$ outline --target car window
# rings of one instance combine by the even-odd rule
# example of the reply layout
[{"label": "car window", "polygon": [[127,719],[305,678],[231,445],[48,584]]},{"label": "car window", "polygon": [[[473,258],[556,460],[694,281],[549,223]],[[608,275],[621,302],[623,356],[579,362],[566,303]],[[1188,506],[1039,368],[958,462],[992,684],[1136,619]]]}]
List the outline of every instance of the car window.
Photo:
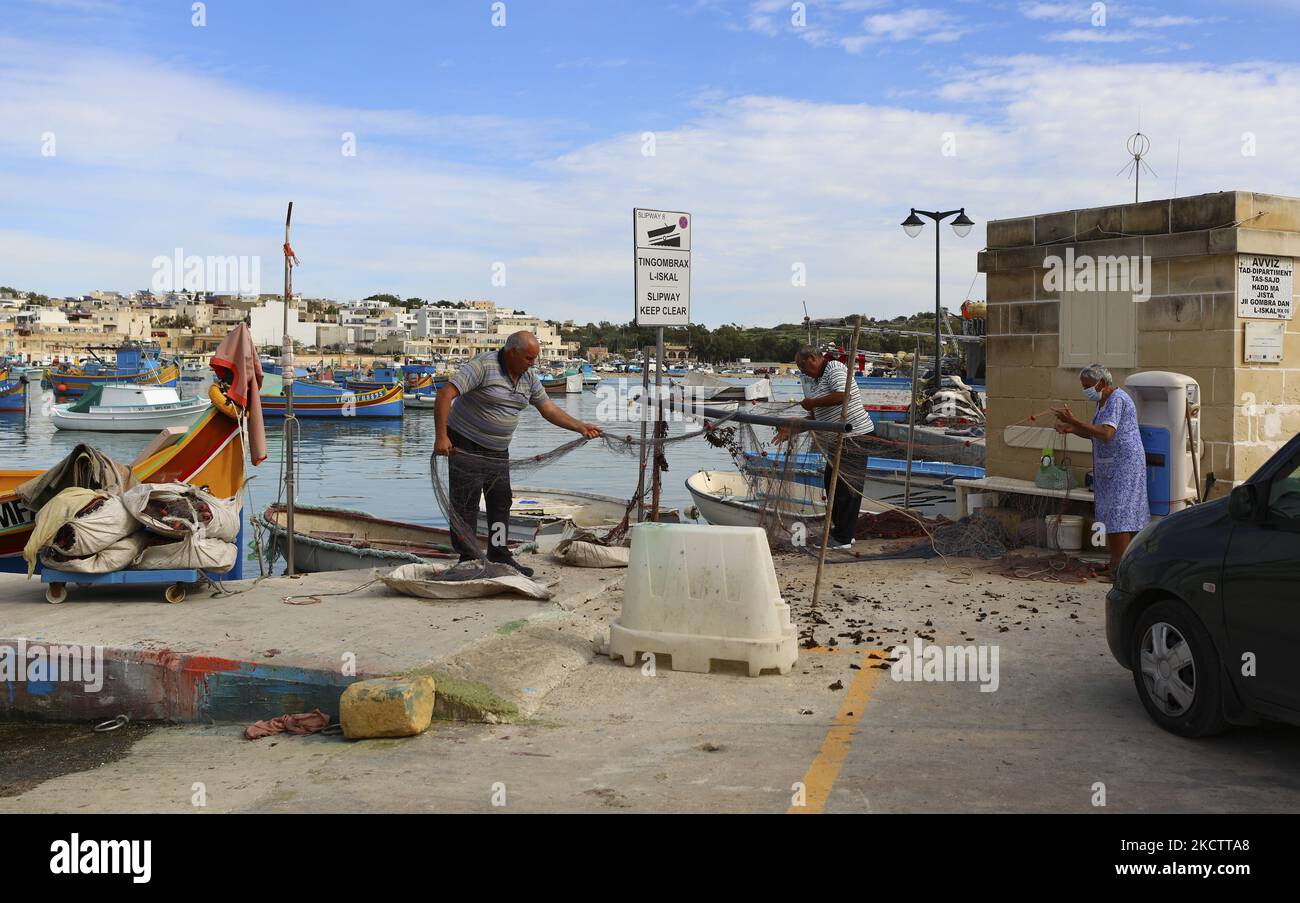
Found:
[{"label": "car window", "polygon": [[1300,465],[1296,465],[1289,473],[1284,473],[1275,478],[1270,486],[1269,513],[1273,516],[1300,521]]}]

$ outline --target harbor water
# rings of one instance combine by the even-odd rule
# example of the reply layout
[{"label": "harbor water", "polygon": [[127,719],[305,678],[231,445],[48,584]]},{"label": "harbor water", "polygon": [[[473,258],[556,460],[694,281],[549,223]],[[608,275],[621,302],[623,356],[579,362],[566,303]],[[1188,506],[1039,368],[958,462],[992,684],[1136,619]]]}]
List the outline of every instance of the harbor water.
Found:
[{"label": "harbor water", "polygon": [[[447,523],[432,494],[429,461],[435,439],[433,410],[408,408],[401,419],[300,419],[297,500],[303,503],[350,508],[392,519],[439,526]],[[53,394],[32,384],[31,414],[0,413],[0,469],[46,469],[84,442],[123,462],[132,462],[153,438],[152,434],[63,431],[54,429],[47,410],[55,401]],[[637,457],[612,453],[597,441],[513,480],[515,487],[568,489],[630,499],[636,491]],[[663,474],[662,504],[685,510],[692,502],[683,482],[699,469],[735,470],[731,455],[699,438],[667,446],[668,472]],[[640,435],[639,421],[607,419],[618,414],[620,379],[615,377],[579,394],[552,397],[554,402],[572,416],[599,424],[610,436]],[[279,497],[283,455],[282,420],[266,419],[269,458],[261,466],[247,468],[252,505],[259,512]],[[575,438],[576,434],[551,425],[531,406],[523,414],[511,447],[512,457],[519,458],[546,452]],[[772,380],[776,400],[801,398],[798,379]],[[670,436],[700,430],[697,423],[669,422]],[[207,383],[182,382],[183,396],[206,393]],[[622,385],[640,388],[639,377]]]}]

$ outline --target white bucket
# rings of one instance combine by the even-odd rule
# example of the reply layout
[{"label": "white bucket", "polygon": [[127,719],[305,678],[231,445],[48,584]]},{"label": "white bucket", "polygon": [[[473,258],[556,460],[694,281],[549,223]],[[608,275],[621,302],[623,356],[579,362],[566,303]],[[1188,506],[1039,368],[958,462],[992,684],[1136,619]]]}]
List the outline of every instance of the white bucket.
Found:
[{"label": "white bucket", "polygon": [[1074,515],[1049,515],[1044,518],[1046,527],[1047,545],[1049,549],[1071,552],[1081,551],[1082,547],[1083,517]]}]

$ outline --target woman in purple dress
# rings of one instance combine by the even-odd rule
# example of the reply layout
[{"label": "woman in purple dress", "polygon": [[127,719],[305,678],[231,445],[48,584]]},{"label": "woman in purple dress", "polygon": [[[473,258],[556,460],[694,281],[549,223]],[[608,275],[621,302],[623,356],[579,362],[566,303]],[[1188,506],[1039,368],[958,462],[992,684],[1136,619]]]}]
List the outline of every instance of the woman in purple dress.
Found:
[{"label": "woman in purple dress", "polygon": [[1093,440],[1093,490],[1095,498],[1095,521],[1103,524],[1110,556],[1110,571],[1112,576],[1130,541],[1150,520],[1146,481],[1146,460],[1138,426],[1136,407],[1131,397],[1123,390],[1115,386],[1110,371],[1100,364],[1092,364],[1079,372],[1085,398],[1097,402],[1097,410],[1090,426],[1075,418],[1068,406],[1052,410],[1059,420],[1054,427],[1059,434],[1071,433]]}]

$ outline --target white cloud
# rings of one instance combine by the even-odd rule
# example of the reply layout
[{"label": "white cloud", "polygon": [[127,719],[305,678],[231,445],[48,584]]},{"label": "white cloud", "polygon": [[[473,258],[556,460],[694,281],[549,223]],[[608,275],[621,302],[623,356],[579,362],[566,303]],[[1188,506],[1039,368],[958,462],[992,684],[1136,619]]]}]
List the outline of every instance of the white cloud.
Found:
[{"label": "white cloud", "polygon": [[1080,28],[1049,34],[1046,39],[1053,42],[1078,43],[1122,43],[1135,41],[1144,38],[1141,34],[1134,32],[1121,32],[1106,28]]},{"label": "white cloud", "polygon": [[[356,298],[381,289],[434,298],[487,297],[559,318],[627,320],[631,313],[630,209],[637,205],[689,210],[695,218],[694,314],[702,323],[797,321],[805,299],[815,317],[858,310],[879,315],[918,311],[933,301],[933,245],[906,237],[897,225],[911,206],[967,207],[975,221],[1125,201],[1132,186],[1117,176],[1139,107],[1159,180],[1144,183],[1144,196],[1164,196],[1171,188],[1175,147],[1182,139],[1180,193],[1239,188],[1300,195],[1290,150],[1300,143],[1300,65],[1231,66],[1100,64],[1034,56],[991,61],[949,77],[920,110],[904,104],[825,104],[786,97],[738,97],[705,101],[656,134],[656,157],[642,157],[641,133],[607,134],[561,154],[546,141],[547,127],[503,118],[462,117],[473,147],[517,141],[519,159],[495,165],[458,163],[436,140],[449,120],[407,112],[327,106],[250,90],[139,58],[0,42],[0,191],[7,202],[0,244],[0,283],[59,294],[148,285],[151,259],[178,246],[193,254],[261,254],[264,278],[275,281],[285,202],[295,200],[294,245],[304,263],[294,283],[306,293]],[[959,304],[972,279],[983,232],[979,228],[964,242],[946,233],[943,245],[946,301]],[[358,157],[340,155],[339,133],[357,132]],[[41,133],[57,134],[58,157],[40,157]],[[1241,135],[1255,132],[1259,156],[1241,157]],[[807,266],[807,288],[789,285],[793,263]],[[507,264],[507,287],[491,286],[492,263]],[[957,156],[941,155],[945,132],[956,135]]]}]

